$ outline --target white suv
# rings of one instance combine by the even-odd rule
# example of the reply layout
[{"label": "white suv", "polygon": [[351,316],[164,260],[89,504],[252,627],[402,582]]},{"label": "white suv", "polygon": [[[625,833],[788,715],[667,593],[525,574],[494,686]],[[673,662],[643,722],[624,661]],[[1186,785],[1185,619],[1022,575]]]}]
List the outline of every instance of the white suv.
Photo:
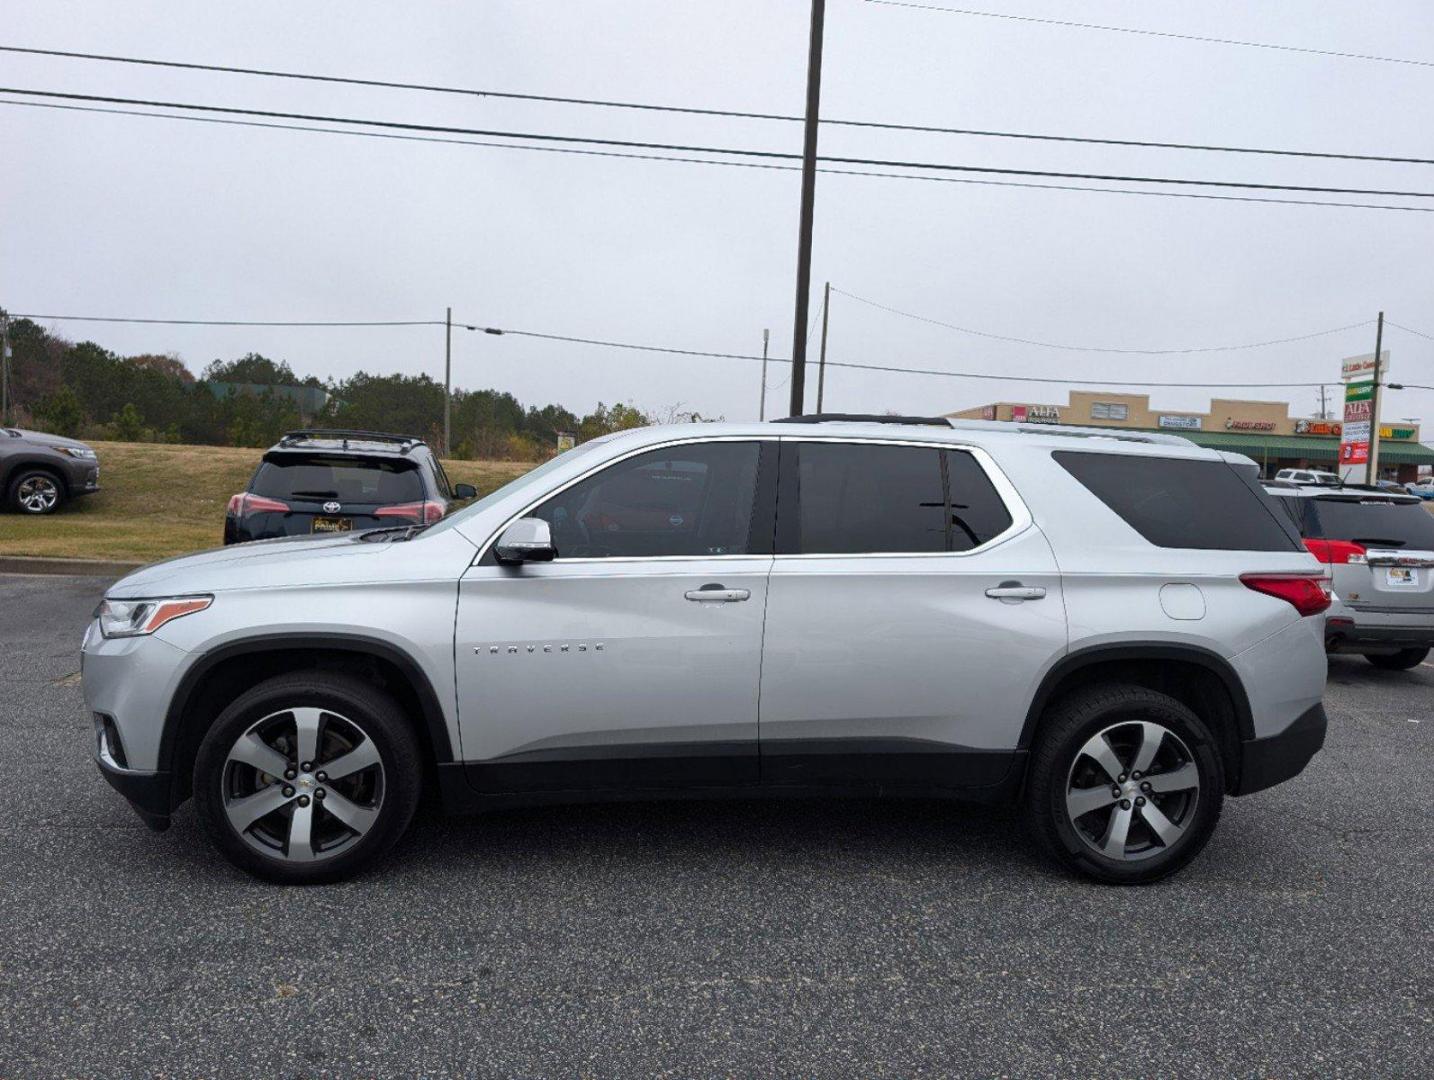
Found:
[{"label": "white suv", "polygon": [[190,796],[211,838],[234,863],[274,881],[333,881],[372,861],[402,834],[426,785],[453,811],[595,799],[775,794],[918,795],[1019,802],[1039,842],[1062,863],[1108,882],[1147,882],[1182,867],[1207,843],[1226,794],[1243,795],[1296,776],[1324,742],[1326,573],[1259,485],[1254,463],[1169,436],[975,422],[823,421],[815,424],[728,424],[641,429],[595,440],[560,456],[438,524],[238,545],[150,566],[114,584],[85,635],[83,680],[102,773],[159,830]]}]

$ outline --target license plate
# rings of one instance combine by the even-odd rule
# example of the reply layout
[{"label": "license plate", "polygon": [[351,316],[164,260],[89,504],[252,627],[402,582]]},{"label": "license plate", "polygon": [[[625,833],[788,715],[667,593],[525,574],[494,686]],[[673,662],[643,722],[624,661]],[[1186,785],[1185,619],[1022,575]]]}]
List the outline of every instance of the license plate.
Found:
[{"label": "license plate", "polygon": [[1408,589],[1416,589],[1420,588],[1419,571],[1413,568],[1394,567],[1385,569],[1386,586],[1393,588]]},{"label": "license plate", "polygon": [[314,517],[311,529],[312,533],[335,533],[351,531],[352,527],[352,519],[348,518],[328,517]]}]

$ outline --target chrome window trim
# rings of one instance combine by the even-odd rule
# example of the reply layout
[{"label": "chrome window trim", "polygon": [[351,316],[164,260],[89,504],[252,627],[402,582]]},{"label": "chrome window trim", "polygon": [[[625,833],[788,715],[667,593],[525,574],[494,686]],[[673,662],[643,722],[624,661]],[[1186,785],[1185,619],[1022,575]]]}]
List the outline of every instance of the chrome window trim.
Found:
[{"label": "chrome window trim", "polygon": [[779,562],[788,561],[856,559],[947,559],[964,558],[981,554],[1025,531],[1034,524],[1028,508],[1016,489],[984,447],[967,442],[948,440],[887,439],[872,437],[807,436],[803,437],[784,436],[782,441],[794,443],[848,443],[903,446],[957,450],[970,453],[992,484],[1011,518],[1011,525],[983,544],[961,552],[871,552],[779,554],[773,557]]},{"label": "chrome window trim", "polygon": [[[683,437],[644,445],[593,466],[585,472],[558,487],[551,489],[525,506],[521,511],[508,518],[479,548],[470,566],[477,566],[502,533],[516,521],[526,516],[543,503],[602,471],[641,454],[673,447],[724,442],[750,442],[755,443],[779,441],[780,435],[732,435]],[[551,565],[605,565],[625,563],[684,562],[743,559],[772,559],[771,554],[742,554],[596,557],[564,559],[560,557]]]}]

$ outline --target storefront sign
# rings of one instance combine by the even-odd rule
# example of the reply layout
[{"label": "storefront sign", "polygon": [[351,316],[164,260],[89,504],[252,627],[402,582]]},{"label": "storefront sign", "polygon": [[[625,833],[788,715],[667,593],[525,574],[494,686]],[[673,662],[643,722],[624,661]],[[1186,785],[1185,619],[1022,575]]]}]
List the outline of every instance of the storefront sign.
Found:
[{"label": "storefront sign", "polygon": [[1273,431],[1276,425],[1273,421],[1243,420],[1231,418],[1226,420],[1225,424],[1226,430],[1243,431]]},{"label": "storefront sign", "polygon": [[1012,421],[1019,423],[1045,423],[1054,424],[1060,422],[1060,416],[1058,407],[1047,405],[1018,405],[1012,407]]},{"label": "storefront sign", "polygon": [[[1341,360],[1341,379],[1346,381],[1353,380],[1367,380],[1373,378],[1374,370],[1374,353],[1350,357]],[[1382,350],[1380,364],[1381,374],[1387,373],[1390,362],[1390,350]]]},{"label": "storefront sign", "polygon": [[987,405],[982,408],[980,417],[984,420],[996,420],[996,405]]},{"label": "storefront sign", "polygon": [[1203,418],[1196,416],[1158,415],[1158,426],[1164,428],[1190,430],[1198,430],[1202,428]]},{"label": "storefront sign", "polygon": [[1295,424],[1295,433],[1313,435],[1333,435],[1337,436],[1341,434],[1341,423],[1319,420],[1297,420]]},{"label": "storefront sign", "polygon": [[1415,429],[1386,426],[1381,426],[1379,430],[1381,439],[1413,439],[1415,435]]},{"label": "storefront sign", "polygon": [[1349,383],[1346,388],[1342,437],[1339,452],[1339,465],[1344,479],[1357,479],[1358,467],[1366,465],[1369,459],[1370,446],[1373,388],[1372,382]]}]

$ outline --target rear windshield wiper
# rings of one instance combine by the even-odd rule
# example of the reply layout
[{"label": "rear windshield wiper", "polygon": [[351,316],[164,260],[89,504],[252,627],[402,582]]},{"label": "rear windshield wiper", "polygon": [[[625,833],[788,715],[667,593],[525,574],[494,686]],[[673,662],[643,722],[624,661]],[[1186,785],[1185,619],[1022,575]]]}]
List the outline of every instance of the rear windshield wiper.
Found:
[{"label": "rear windshield wiper", "polygon": [[331,498],[336,497],[338,493],[332,490],[300,490],[291,492],[290,497],[318,497]]},{"label": "rear windshield wiper", "polygon": [[1405,546],[1407,541],[1398,539],[1375,537],[1354,537],[1354,541],[1367,547],[1380,547],[1397,548]]}]

